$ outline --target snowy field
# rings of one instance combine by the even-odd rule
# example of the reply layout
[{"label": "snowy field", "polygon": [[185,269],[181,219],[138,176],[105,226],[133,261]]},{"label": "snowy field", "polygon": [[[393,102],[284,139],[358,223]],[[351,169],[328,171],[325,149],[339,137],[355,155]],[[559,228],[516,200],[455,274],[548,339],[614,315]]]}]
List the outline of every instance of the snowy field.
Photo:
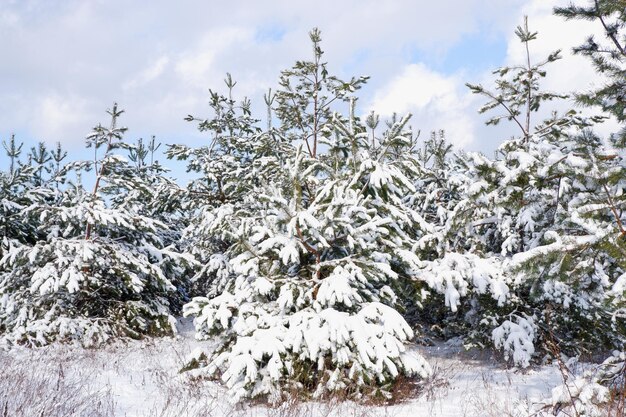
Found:
[{"label": "snowy field", "polygon": [[[420,395],[405,403],[388,406],[366,406],[347,402],[303,403],[287,403],[276,408],[254,405],[237,406],[230,404],[222,388],[213,382],[192,380],[179,372],[187,356],[201,344],[193,339],[193,331],[186,322],[177,338],[149,339],[111,345],[99,350],[87,350],[77,347],[55,345],[38,349],[14,349],[0,354],[0,416],[45,416],[49,417],[88,416],[165,417],[206,416],[269,417],[392,416],[396,417],[431,416],[526,416],[531,414],[532,404],[548,398],[552,388],[563,383],[558,368],[552,365],[522,370],[510,369],[483,354],[478,359],[451,342],[429,347],[416,347],[429,361],[435,370],[433,378],[426,382]],[[581,373],[582,366],[573,366]]]}]

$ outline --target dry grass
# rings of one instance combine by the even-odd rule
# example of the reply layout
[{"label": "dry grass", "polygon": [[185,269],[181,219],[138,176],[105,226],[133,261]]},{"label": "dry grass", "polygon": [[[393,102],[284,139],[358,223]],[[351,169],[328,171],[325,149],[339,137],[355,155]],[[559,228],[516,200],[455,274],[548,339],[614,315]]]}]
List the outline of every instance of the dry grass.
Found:
[{"label": "dry grass", "polygon": [[90,384],[90,380],[85,373],[66,372],[67,368],[71,367],[70,357],[59,355],[58,357],[48,358],[42,356],[38,358],[28,357],[22,359],[0,352],[0,417],[109,417],[114,415],[114,403],[110,390],[106,388],[94,389]]},{"label": "dry grass", "polygon": [[[0,352],[0,417],[81,417],[85,416],[156,417],[392,417],[420,415],[446,415],[498,417],[526,417],[532,414],[534,398],[526,398],[523,390],[537,385],[539,376],[493,366],[493,362],[464,358],[447,351],[434,355],[427,355],[434,372],[430,378],[420,381],[402,381],[394,387],[396,396],[405,398],[407,402],[391,404],[359,404],[338,396],[312,401],[303,401],[301,395],[289,396],[276,406],[257,403],[231,405],[225,390],[210,381],[190,378],[187,373],[178,374],[195,344],[187,340],[152,339],[125,344],[120,343],[97,350],[88,350],[66,346],[58,346],[40,349]],[[607,417],[623,416],[624,394],[623,387],[615,387],[612,402],[607,405]],[[541,378],[546,378],[544,394],[559,381],[558,371],[542,369]],[[544,409],[535,416],[551,416],[553,410]]]},{"label": "dry grass", "polygon": [[610,398],[605,406],[603,411],[607,412],[606,413],[607,417],[622,417],[626,416],[626,375],[615,385],[611,387],[610,394]]}]

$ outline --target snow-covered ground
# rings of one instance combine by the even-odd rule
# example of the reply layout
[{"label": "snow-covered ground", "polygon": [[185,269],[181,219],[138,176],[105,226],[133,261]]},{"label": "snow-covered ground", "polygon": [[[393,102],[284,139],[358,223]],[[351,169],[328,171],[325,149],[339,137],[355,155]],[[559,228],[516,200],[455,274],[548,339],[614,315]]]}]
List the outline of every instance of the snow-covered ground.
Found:
[{"label": "snow-covered ground", "polygon": [[463,352],[454,342],[428,347],[416,347],[429,361],[434,369],[434,377],[425,384],[420,396],[405,403],[383,407],[376,407],[344,402],[308,403],[286,403],[277,408],[248,405],[231,406],[224,390],[212,381],[192,380],[188,375],[179,373],[188,355],[202,343],[194,340],[190,322],[181,323],[180,337],[174,338],[150,339],[115,344],[96,350],[87,350],[77,347],[57,345],[39,349],[18,348],[7,352],[0,352],[0,416],[100,416],[183,417],[187,416],[288,417],[375,416],[413,417],[418,416],[528,416],[525,405],[549,397],[552,388],[563,383],[557,366],[551,365],[523,370],[509,369],[483,354],[478,358]]}]

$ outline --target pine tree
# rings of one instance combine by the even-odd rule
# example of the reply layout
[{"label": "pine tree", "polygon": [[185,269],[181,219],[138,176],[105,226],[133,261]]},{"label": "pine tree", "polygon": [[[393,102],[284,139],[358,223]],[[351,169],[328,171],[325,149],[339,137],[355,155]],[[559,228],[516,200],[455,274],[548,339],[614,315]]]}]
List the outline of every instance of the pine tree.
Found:
[{"label": "pine tree", "polygon": [[[210,145],[194,149],[184,145],[170,145],[167,153],[167,157],[187,161],[187,171],[199,174],[179,196],[183,208],[188,218],[188,224],[182,232],[181,246],[203,266],[197,269],[192,279],[193,283],[192,293],[197,295],[210,293],[214,278],[211,266],[232,243],[232,237],[215,232],[210,226],[216,216],[222,216],[221,212],[231,210],[243,201],[245,196],[254,194],[259,182],[258,162],[269,153],[284,151],[277,142],[258,141],[259,128],[254,125],[258,121],[252,117],[249,100],[245,97],[239,104],[233,97],[236,83],[228,73],[224,81],[228,90],[227,96],[210,90],[210,106],[214,114],[208,118],[200,118],[189,115],[186,119],[191,122],[197,122],[199,130],[211,134]],[[263,169],[269,169],[269,162]]]},{"label": "pine tree", "polygon": [[467,192],[475,182],[468,174],[468,163],[465,154],[454,152],[452,146],[446,139],[443,130],[431,134],[416,155],[419,165],[412,178],[416,191],[406,197],[407,203],[425,219],[429,227],[418,238],[416,252],[421,260],[420,269],[412,281],[413,289],[406,289],[402,292],[411,296],[404,301],[409,310],[412,321],[418,325],[437,330],[434,335],[447,337],[464,336],[473,331],[482,317],[482,305],[502,305],[508,301],[509,288],[497,258],[486,256],[482,250],[486,244],[468,221],[468,215],[472,222],[481,215]]},{"label": "pine tree", "polygon": [[[421,357],[410,354],[404,345],[414,335],[410,327],[396,309],[395,282],[413,275],[418,259],[412,252],[414,231],[425,227],[422,217],[403,203],[402,195],[415,189],[406,176],[416,165],[411,150],[413,139],[406,117],[396,122],[383,135],[374,150],[364,126],[355,115],[355,99],[350,96],[366,79],[356,77],[346,83],[328,74],[321,57],[319,30],[310,33],[314,48],[313,61],[298,61],[293,68],[282,73],[280,90],[266,96],[268,107],[275,103],[280,126],[261,131],[251,126],[222,142],[207,167],[231,154],[240,183],[219,201],[207,199],[198,228],[219,244],[202,271],[208,278],[207,296],[194,298],[185,308],[185,314],[194,316],[198,338],[218,340],[218,348],[198,356],[194,364],[205,374],[221,377],[235,400],[262,396],[274,401],[289,391],[318,397],[340,390],[355,396],[387,395],[397,376],[425,376],[430,369]],[[351,105],[348,118],[331,111],[331,102]],[[403,149],[406,159],[391,159],[390,153]],[[218,182],[209,176],[212,193],[219,192]],[[207,121],[204,125],[218,125],[221,112],[216,112],[217,121]]]},{"label": "pine tree", "polygon": [[322,61],[323,53],[321,46],[321,32],[315,27],[309,34],[313,49],[313,59],[309,61],[297,61],[291,69],[282,71],[279,81],[280,89],[275,98],[277,105],[275,111],[282,124],[281,127],[288,137],[304,142],[307,151],[310,157],[314,158],[318,157],[318,144],[322,136],[321,131],[326,123],[331,119],[333,113],[331,105],[339,101],[345,101],[349,95],[359,89],[370,77],[354,77],[349,81],[343,81],[334,76],[329,74],[326,63]]},{"label": "pine tree", "polygon": [[187,302],[192,291],[188,277],[197,265],[192,256],[182,256],[184,244],[181,240],[183,231],[189,222],[187,210],[184,203],[185,191],[172,180],[164,175],[169,171],[154,158],[161,145],[153,135],[149,141],[139,139],[133,144],[128,144],[127,148],[130,164],[123,170],[108,179],[109,184],[104,191],[111,196],[112,206],[119,210],[130,210],[162,223],[163,227],[159,231],[160,244],[168,255],[160,261],[160,267],[176,288],[176,291],[168,295],[170,310],[173,314],[180,315],[183,302]]},{"label": "pine tree", "polygon": [[[126,129],[117,126],[121,112],[115,104],[109,112],[112,121],[107,128],[99,124],[87,138],[87,145],[94,148],[94,161],[72,163],[58,170],[53,182],[55,187],[67,180],[58,176],[59,172],[92,170],[95,176],[92,192],[72,182],[60,190],[56,198],[33,203],[21,210],[20,215],[38,219],[41,238],[29,244],[11,248],[0,260],[0,326],[4,331],[3,342],[42,345],[55,341],[78,341],[85,345],[99,344],[115,336],[139,337],[144,334],[171,334],[174,329],[168,298],[175,289],[170,276],[179,269],[171,264],[184,264],[185,260],[164,244],[165,223],[148,216],[140,197],[133,194],[135,190],[149,188],[116,150],[128,148],[121,140]],[[58,148],[53,159],[59,164],[64,154]]]},{"label": "pine tree", "polygon": [[[580,103],[589,106],[598,106],[605,112],[614,117],[622,124],[626,121],[626,92],[625,68],[626,56],[626,12],[623,0],[592,0],[587,2],[588,6],[579,6],[573,3],[568,6],[555,8],[555,14],[568,19],[582,19],[597,22],[604,32],[606,38],[603,42],[595,39],[593,35],[588,37],[584,44],[573,49],[574,53],[588,57],[593,64],[597,72],[606,78],[604,85],[589,92],[579,93],[575,96]],[[622,129],[614,139],[624,146],[626,132]]]},{"label": "pine tree", "polygon": [[47,164],[53,159],[49,152],[44,142],[39,142],[36,147],[32,147],[28,156],[29,164],[33,167],[35,174],[34,178],[35,186],[41,186],[43,182],[43,175],[49,173],[50,173],[50,166]]},{"label": "pine tree", "polygon": [[[592,300],[594,309],[587,313],[597,336],[592,343],[599,339],[603,344],[622,349],[626,341],[626,262],[626,232],[623,208],[626,203],[624,192],[626,181],[626,131],[624,127],[626,104],[626,11],[623,0],[592,0],[582,7],[573,3],[568,6],[555,8],[555,13],[567,19],[582,19],[595,22],[604,30],[605,40],[598,40],[590,35],[583,45],[574,48],[574,53],[588,57],[603,80],[603,85],[588,92],[580,92],[574,95],[580,104],[597,108],[617,120],[621,126],[620,130],[603,139],[590,131],[581,132],[578,139],[578,154],[581,161],[571,174],[579,185],[578,195],[570,208],[570,227],[565,231],[553,237],[554,242],[544,252],[555,264],[560,265],[559,272],[574,277],[581,282],[596,284],[598,295]],[[576,259],[585,259],[576,266]]]},{"label": "pine tree", "polygon": [[0,171],[0,258],[11,248],[36,241],[38,236],[37,230],[37,222],[33,219],[24,219],[21,213],[24,208],[35,202],[41,201],[49,194],[40,187],[36,179],[37,173],[30,164],[25,164],[20,160],[23,144],[18,144],[13,134],[8,142],[3,141],[3,146],[9,161],[9,171]]},{"label": "pine tree", "polygon": [[[591,327],[579,325],[582,318],[593,321],[594,311],[603,295],[604,285],[601,278],[591,276],[584,278],[565,270],[567,265],[544,257],[552,241],[571,227],[572,207],[580,202],[585,183],[579,181],[575,174],[590,167],[582,157],[579,133],[601,118],[584,119],[572,109],[560,115],[554,112],[550,118],[535,124],[532,119],[542,105],[549,101],[566,98],[566,96],[541,90],[539,82],[546,74],[544,67],[560,58],[558,50],[538,64],[531,63],[529,43],[537,38],[537,33],[529,31],[526,20],[524,25],[517,28],[516,34],[525,47],[527,62],[523,65],[497,69],[496,91],[491,91],[479,85],[468,85],[472,91],[490,99],[479,112],[500,109],[504,112],[491,118],[486,123],[494,125],[505,119],[517,126],[519,135],[501,145],[494,160],[476,154],[470,155],[469,174],[475,181],[469,193],[477,210],[482,213],[482,217],[471,216],[484,244],[482,249],[487,256],[499,256],[502,260],[505,274],[509,277],[511,295],[504,308],[487,310],[483,322],[487,334],[491,326],[498,326],[490,333],[494,342],[516,361],[526,365],[535,350],[535,344],[542,346],[547,334],[556,334],[568,340],[582,340],[597,332]],[[560,253],[572,253],[561,246]]]},{"label": "pine tree", "polygon": [[51,153],[51,160],[49,166],[49,171],[52,176],[52,180],[54,183],[56,192],[58,193],[60,189],[60,185],[64,184],[65,177],[65,173],[63,169],[64,165],[63,162],[67,157],[67,152],[62,149],[60,142],[57,142],[55,148]]}]

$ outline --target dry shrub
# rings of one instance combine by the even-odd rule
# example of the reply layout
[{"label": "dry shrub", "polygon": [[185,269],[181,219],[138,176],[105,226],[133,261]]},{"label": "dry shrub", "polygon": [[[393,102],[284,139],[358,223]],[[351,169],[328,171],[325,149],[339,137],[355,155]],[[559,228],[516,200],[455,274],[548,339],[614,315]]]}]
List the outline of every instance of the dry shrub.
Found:
[{"label": "dry shrub", "polygon": [[67,373],[66,369],[69,365],[69,358],[65,357],[54,358],[54,360],[37,355],[29,355],[22,358],[0,352],[0,417],[109,417],[114,415],[114,403],[109,389],[92,390],[87,374]]},{"label": "dry shrub", "polygon": [[626,416],[626,375],[625,378],[622,378],[619,384],[612,386],[610,390],[610,398],[605,407],[605,410],[607,414],[607,417],[621,417]]}]

